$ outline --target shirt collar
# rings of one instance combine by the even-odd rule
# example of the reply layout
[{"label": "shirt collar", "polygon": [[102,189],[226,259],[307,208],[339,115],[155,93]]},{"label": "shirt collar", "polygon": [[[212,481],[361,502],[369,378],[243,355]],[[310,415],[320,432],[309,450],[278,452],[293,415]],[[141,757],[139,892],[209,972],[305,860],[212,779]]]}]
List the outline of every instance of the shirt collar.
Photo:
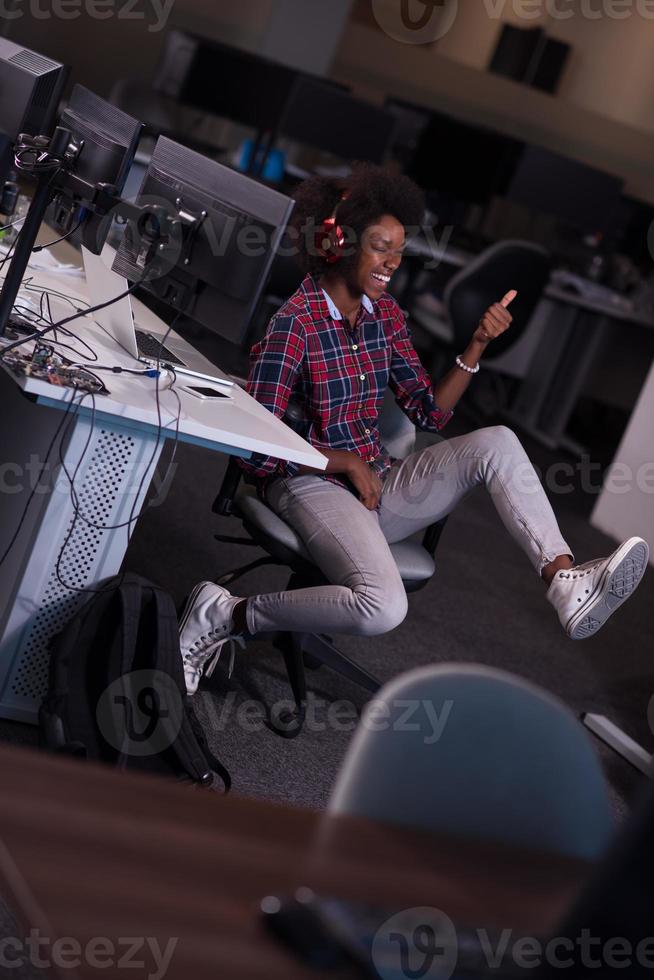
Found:
[{"label": "shirt collar", "polygon": [[[321,289],[329,310],[330,316],[335,320],[339,320],[343,319],[342,315],[327,292],[323,289]],[[362,294],[361,301],[362,305],[368,314],[373,314],[373,307],[370,299],[366,294]]]}]

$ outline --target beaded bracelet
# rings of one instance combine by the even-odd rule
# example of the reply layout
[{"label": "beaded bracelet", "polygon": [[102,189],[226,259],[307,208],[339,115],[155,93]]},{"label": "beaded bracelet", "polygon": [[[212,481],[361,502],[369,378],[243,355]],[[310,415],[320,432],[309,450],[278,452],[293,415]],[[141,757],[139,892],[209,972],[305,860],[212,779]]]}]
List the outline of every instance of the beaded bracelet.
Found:
[{"label": "beaded bracelet", "polygon": [[475,374],[479,371],[480,367],[478,362],[474,368],[467,366],[461,359],[457,354],[455,361],[456,365],[461,369],[470,374]]}]

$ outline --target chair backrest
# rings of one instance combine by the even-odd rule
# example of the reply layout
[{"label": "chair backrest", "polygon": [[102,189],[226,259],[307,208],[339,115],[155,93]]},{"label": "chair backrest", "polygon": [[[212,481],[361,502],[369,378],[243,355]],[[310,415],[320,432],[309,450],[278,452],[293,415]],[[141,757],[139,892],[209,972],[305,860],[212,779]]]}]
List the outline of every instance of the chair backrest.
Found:
[{"label": "chair backrest", "polygon": [[582,726],[563,704],[543,690],[514,675],[478,665],[445,664],[409,671],[387,684],[365,710],[338,777],[329,806],[332,813],[345,813],[438,831],[491,840],[594,860],[604,849],[614,829],[610,803],[599,761]]},{"label": "chair backrest", "polygon": [[551,268],[551,256],[543,247],[530,242],[515,240],[506,240],[490,246],[449,281],[444,293],[444,298],[453,330],[455,347],[463,349],[469,341],[472,332],[489,306],[498,301],[512,288],[519,293],[510,306],[513,322],[509,330],[491,343],[485,356],[489,359],[498,357],[517,341],[528,324],[548,282]]},{"label": "chair backrest", "polygon": [[392,456],[398,459],[403,459],[415,449],[416,430],[414,425],[398,405],[389,387],[386,391],[379,418],[379,430],[382,444]]}]

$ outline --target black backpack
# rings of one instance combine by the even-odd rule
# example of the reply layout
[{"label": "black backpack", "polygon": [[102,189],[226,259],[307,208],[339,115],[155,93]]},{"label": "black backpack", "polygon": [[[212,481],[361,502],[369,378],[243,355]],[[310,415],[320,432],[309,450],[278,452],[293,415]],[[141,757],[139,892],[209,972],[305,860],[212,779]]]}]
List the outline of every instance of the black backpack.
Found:
[{"label": "black backpack", "polygon": [[126,573],[100,583],[96,591],[52,641],[48,692],[39,711],[40,740],[42,747],[108,763],[124,769],[144,770],[165,774],[213,788],[219,775],[227,791],[232,783],[228,771],[209,751],[201,728],[188,702],[181,659],[175,607],[171,595],[137,575]]}]

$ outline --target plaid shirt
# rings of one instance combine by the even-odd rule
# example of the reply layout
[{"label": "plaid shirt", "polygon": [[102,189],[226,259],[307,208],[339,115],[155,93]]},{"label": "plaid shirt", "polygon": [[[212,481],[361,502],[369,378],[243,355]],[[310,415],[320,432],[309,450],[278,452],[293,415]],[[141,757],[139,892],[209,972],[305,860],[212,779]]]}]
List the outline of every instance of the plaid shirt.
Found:
[{"label": "plaid shirt", "polygon": [[[284,417],[290,397],[299,408],[300,420],[285,419],[291,428],[318,450],[350,450],[369,463],[383,480],[393,461],[381,443],[378,428],[379,414],[386,390],[389,385],[398,404],[418,428],[437,432],[451,419],[452,411],[441,411],[434,402],[430,377],[422,366],[410,340],[405,316],[394,299],[386,292],[375,304],[365,294],[357,321],[353,328],[313,277],[307,276],[295,294],[274,315],[262,340],[252,347],[247,391],[277,417]],[[271,478],[296,475],[301,465],[256,454],[251,459],[238,461],[262,493]],[[324,474],[325,479],[354,489],[343,474]]]}]

